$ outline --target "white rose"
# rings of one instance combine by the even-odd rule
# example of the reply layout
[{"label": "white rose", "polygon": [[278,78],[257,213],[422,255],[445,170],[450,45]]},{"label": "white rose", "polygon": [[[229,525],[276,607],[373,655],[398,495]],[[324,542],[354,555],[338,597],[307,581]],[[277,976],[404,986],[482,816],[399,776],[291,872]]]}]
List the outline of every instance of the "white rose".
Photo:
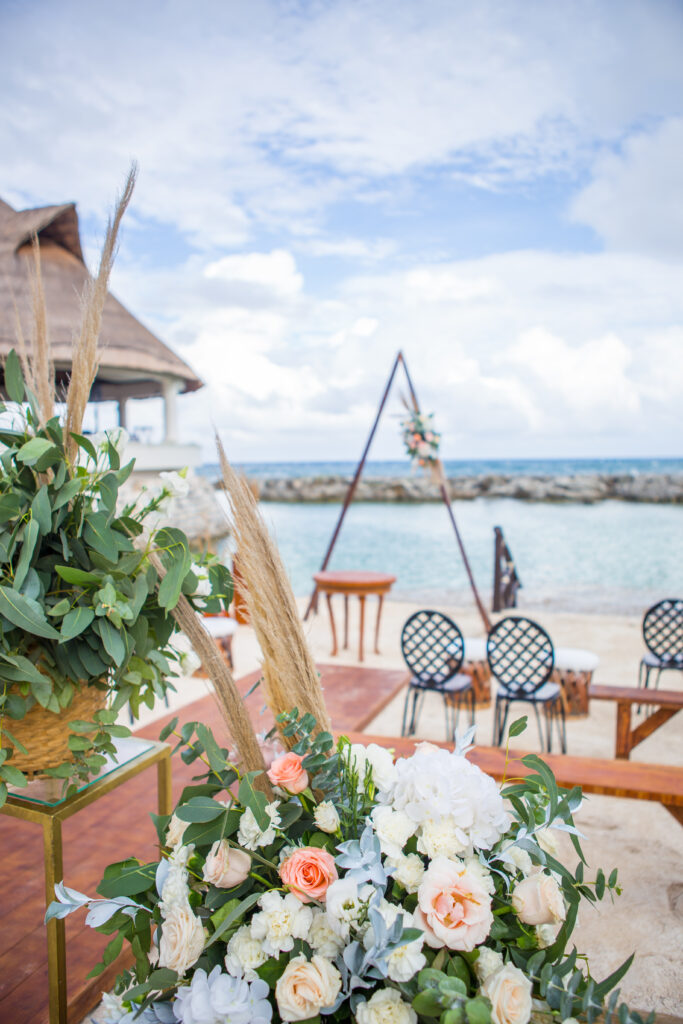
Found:
[{"label": "white rose", "polygon": [[281,820],[278,811],[279,801],[275,801],[266,807],[266,811],[269,816],[270,822],[266,829],[262,830],[258,824],[251,808],[246,808],[241,817],[237,838],[239,844],[250,850],[255,850],[259,847],[270,845],[275,840],[276,834],[275,830],[280,824]]},{"label": "white rose", "polygon": [[536,927],[536,932],[539,948],[543,949],[553,944],[557,936],[559,929],[559,924],[544,924]]},{"label": "white rose", "polygon": [[203,871],[203,880],[219,888],[233,888],[245,881],[251,868],[251,857],[243,851],[231,848],[227,840],[223,839],[215,842],[206,858]]},{"label": "white rose", "polygon": [[332,960],[343,950],[344,941],[333,929],[326,911],[316,908],[313,912],[313,920],[307,938],[308,943],[314,951],[327,958]]},{"label": "white rose", "polygon": [[454,817],[450,815],[438,821],[426,820],[419,831],[417,849],[431,859],[443,856],[453,860],[466,850],[467,846],[466,836],[457,827]]},{"label": "white rose", "polygon": [[185,822],[180,819],[173,812],[166,833],[166,846],[173,848],[179,846],[182,842],[183,837],[189,823]]},{"label": "white rose", "polygon": [[205,566],[201,566],[195,563],[191,566],[191,570],[197,578],[197,584],[193,596],[198,597],[208,597],[211,593],[211,584],[208,575],[208,568]]},{"label": "white rose", "polygon": [[227,972],[234,977],[242,977],[251,982],[257,977],[256,968],[265,963],[268,957],[260,941],[253,938],[250,926],[244,925],[238,929],[230,939],[227,946],[227,951],[224,962]]},{"label": "white rose", "polygon": [[[424,937],[419,937],[399,947],[391,953],[387,961],[389,979],[399,983],[407,982],[426,966],[426,958],[422,952]],[[412,914],[401,910],[404,928],[411,928],[416,927]]]},{"label": "white rose", "polygon": [[557,840],[556,830],[548,827],[536,831],[534,836],[542,850],[554,857],[559,853],[559,848]]},{"label": "white rose", "polygon": [[419,855],[413,853],[394,858],[388,858],[385,865],[390,868],[393,878],[410,894],[416,893],[423,879],[425,870],[423,862]]},{"label": "white rose", "polygon": [[372,770],[373,782],[379,791],[386,794],[390,793],[396,781],[397,775],[394,759],[389,750],[376,744],[369,744],[365,749],[366,759]]},{"label": "white rose", "polygon": [[314,812],[314,820],[318,828],[327,833],[335,833],[339,827],[340,822],[339,815],[334,804],[330,801],[322,801],[316,808]]},{"label": "white rose", "polygon": [[291,893],[281,896],[277,891],[268,891],[259,900],[260,911],[253,916],[251,923],[252,937],[263,942],[263,947],[268,956],[276,957],[282,952],[289,952],[293,947],[295,938],[306,939],[312,923],[312,910]]},{"label": "white rose", "polygon": [[394,811],[386,805],[378,805],[372,811],[371,818],[375,833],[380,843],[380,847],[383,854],[390,857],[400,857],[403,851],[403,847],[415,831],[415,823],[404,813],[400,811]]},{"label": "white rose", "polygon": [[199,959],[204,947],[204,932],[201,920],[195,916],[189,906],[173,906],[166,916],[161,927],[161,937],[159,945],[159,966],[169,968],[176,971],[180,978]]},{"label": "white rose", "polygon": [[417,1014],[409,1004],[403,1001],[400,994],[396,989],[383,988],[376,991],[369,1000],[359,1002],[356,1008],[356,1016],[357,1024],[417,1024]]},{"label": "white rose", "polygon": [[492,974],[502,969],[504,965],[503,958],[501,954],[485,946],[478,947],[479,956],[473,965],[478,979],[482,983]]},{"label": "white rose", "polygon": [[566,910],[560,887],[554,877],[539,871],[531,875],[516,885],[512,892],[512,906],[522,922],[532,925],[554,924],[565,919]]},{"label": "white rose", "polygon": [[532,1004],[531,994],[532,990],[531,982],[520,969],[509,964],[487,977],[481,987],[481,993],[492,1002],[492,1024],[527,1024],[531,1016]]},{"label": "white rose", "polygon": [[322,1009],[332,1006],[341,990],[341,977],[338,970],[322,956],[314,955],[309,963],[302,954],[291,959],[276,984],[275,995],[279,1013],[282,1020],[288,1022],[300,1021],[316,1016]]}]

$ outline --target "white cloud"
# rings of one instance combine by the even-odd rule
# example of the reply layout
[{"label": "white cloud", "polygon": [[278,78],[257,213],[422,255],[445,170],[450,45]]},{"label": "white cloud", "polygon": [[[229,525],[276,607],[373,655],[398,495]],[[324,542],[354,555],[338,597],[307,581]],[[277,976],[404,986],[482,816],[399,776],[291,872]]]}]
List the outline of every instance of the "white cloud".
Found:
[{"label": "white cloud", "polygon": [[683,118],[671,118],[650,131],[636,133],[628,138],[619,153],[610,153],[600,158],[595,167],[591,183],[579,193],[572,205],[572,214],[575,219],[593,227],[611,248],[656,254],[666,257],[683,257],[683,192],[681,186],[681,169],[683,165]]},{"label": "white cloud", "polygon": [[291,253],[283,250],[275,250],[269,253],[249,253],[227,256],[208,264],[203,272],[208,279],[219,279],[231,283],[236,282],[257,285],[281,298],[291,298],[301,291],[303,283],[302,275],[296,270],[296,263]]}]

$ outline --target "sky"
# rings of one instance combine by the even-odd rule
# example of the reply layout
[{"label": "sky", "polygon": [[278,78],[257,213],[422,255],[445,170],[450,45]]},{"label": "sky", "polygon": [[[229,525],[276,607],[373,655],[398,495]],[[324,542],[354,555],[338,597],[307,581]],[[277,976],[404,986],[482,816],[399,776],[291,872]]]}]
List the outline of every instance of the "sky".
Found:
[{"label": "sky", "polygon": [[[18,208],[76,200],[89,264],[94,265],[108,213],[133,158],[139,162],[139,181],[125,224],[111,288],[127,307],[188,362],[208,386],[179,402],[183,440],[199,443],[210,460],[215,425],[233,461],[354,459],[360,454],[396,351],[403,349],[424,411],[434,413],[446,458],[681,456],[683,385],[683,0],[568,0],[552,4],[530,0],[311,0],[112,0],[107,5],[71,0],[0,0],[0,196]],[[376,459],[400,456],[400,393],[397,388],[372,453]],[[159,424],[160,402],[132,403],[132,425]]]}]

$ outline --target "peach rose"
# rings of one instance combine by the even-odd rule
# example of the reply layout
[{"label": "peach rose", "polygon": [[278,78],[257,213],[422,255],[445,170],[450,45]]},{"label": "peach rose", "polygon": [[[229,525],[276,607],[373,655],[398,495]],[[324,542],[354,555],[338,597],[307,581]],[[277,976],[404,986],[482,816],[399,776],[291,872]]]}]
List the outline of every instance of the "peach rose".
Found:
[{"label": "peach rose", "polygon": [[231,848],[227,840],[223,839],[215,842],[206,858],[203,873],[203,880],[219,888],[232,888],[242,883],[248,876],[251,866],[251,857],[243,851]]},{"label": "peach rose", "polygon": [[306,789],[309,783],[309,777],[302,765],[303,756],[290,751],[285,756],[275,759],[267,773],[272,784],[285,790],[291,794],[297,794]]},{"label": "peach rose", "polygon": [[275,993],[279,1013],[282,1020],[286,1022],[300,1021],[316,1016],[322,1008],[329,1007],[334,1003],[341,988],[341,976],[336,968],[322,956],[314,955],[310,962],[300,955],[291,959],[276,984]]},{"label": "peach rose", "polygon": [[415,925],[425,931],[425,942],[434,949],[446,946],[450,949],[469,952],[486,939],[492,926],[491,897],[482,886],[481,881],[462,864],[438,856],[430,864],[418,889],[418,906],[415,912]]},{"label": "peach rose", "polygon": [[281,865],[279,871],[282,881],[302,903],[306,903],[312,900],[325,901],[328,886],[339,879],[334,859],[330,853],[320,848],[304,847],[295,850]]},{"label": "peach rose", "polygon": [[492,1024],[526,1024],[530,1019],[532,1007],[532,987],[531,982],[520,969],[509,963],[487,977],[481,987],[481,993],[490,999],[492,1006]]},{"label": "peach rose", "polygon": [[522,922],[532,925],[554,924],[565,919],[566,910],[560,888],[555,878],[550,875],[540,872],[536,872],[517,884],[512,893],[512,906]]}]

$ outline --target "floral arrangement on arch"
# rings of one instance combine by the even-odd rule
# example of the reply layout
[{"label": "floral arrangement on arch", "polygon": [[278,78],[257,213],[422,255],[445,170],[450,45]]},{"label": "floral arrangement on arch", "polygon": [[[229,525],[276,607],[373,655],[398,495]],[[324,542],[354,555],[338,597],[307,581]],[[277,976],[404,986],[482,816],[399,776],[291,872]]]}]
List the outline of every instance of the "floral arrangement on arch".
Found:
[{"label": "floral arrangement on arch", "polygon": [[415,410],[405,419],[401,423],[405,448],[413,464],[421,468],[434,464],[438,458],[441,436],[433,427],[433,414],[423,414]]},{"label": "floral arrangement on arch", "polygon": [[[177,734],[185,762],[201,764],[204,771],[184,791],[172,817],[156,817],[161,859],[147,864],[132,858],[107,868],[95,900],[58,884],[48,919],[88,908],[87,924],[112,937],[96,974],[129,943],[136,964],[119,976],[114,995],[107,997],[110,1021],[120,1024],[263,1024],[298,1021],[373,1024],[526,1024],[535,1013],[560,1022],[573,1018],[643,1024],[640,1017],[618,1003],[618,985],[631,960],[601,982],[596,981],[570,942],[580,902],[618,893],[616,871],[589,881],[573,815],[581,803],[580,789],[561,790],[543,759],[531,754],[523,759],[529,774],[500,786],[465,757],[468,735],[454,751],[422,742],[411,756],[397,758],[379,745],[361,746],[316,730],[315,718],[293,711],[277,717],[282,736],[293,748],[273,761],[267,775],[274,792],[266,796],[257,772],[242,772],[202,723],[170,724],[162,735]],[[558,859],[557,831],[569,834],[578,859],[574,871]],[[510,730],[518,736],[526,721],[520,719]]]}]

